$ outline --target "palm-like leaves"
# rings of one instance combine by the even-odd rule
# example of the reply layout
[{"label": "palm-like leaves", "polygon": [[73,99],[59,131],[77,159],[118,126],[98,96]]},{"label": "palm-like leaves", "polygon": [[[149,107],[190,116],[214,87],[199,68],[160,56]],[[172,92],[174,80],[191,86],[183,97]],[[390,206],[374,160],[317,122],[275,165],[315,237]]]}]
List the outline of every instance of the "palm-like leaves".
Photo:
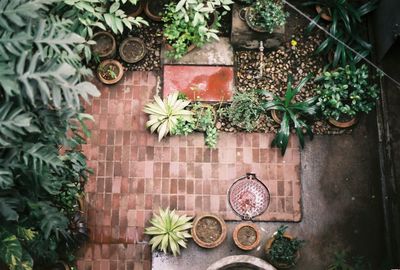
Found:
[{"label": "palm-like leaves", "polygon": [[150,128],[152,133],[157,130],[158,134],[158,139],[159,141],[169,133],[171,133],[177,124],[179,119],[190,121],[192,118],[193,112],[184,109],[190,104],[190,101],[178,99],[179,92],[174,92],[166,97],[163,101],[159,96],[154,96],[154,102],[146,104],[145,108],[142,110],[149,115],[150,120],[146,123],[146,127]]},{"label": "palm-like leaves", "polygon": [[[80,99],[88,100],[90,96],[99,94],[97,88],[89,82],[80,82],[84,74],[88,75],[76,50],[77,45],[84,45],[84,39],[71,31],[72,22],[48,15],[48,10],[59,0],[0,0],[0,97],[0,201],[0,263],[10,269],[32,269],[34,260],[37,269],[49,269],[48,265],[40,265],[53,263],[60,257],[65,257],[75,250],[65,248],[65,240],[71,237],[68,228],[68,220],[71,210],[67,202],[68,198],[62,191],[69,189],[81,191],[81,184],[87,176],[87,167],[76,156],[67,154],[60,158],[58,149],[60,145],[66,145],[73,140],[68,135],[71,130],[76,143],[82,143],[83,138],[76,139],[77,125],[82,118],[81,112]],[[26,228],[24,237],[19,228]],[[33,238],[32,233],[37,231],[37,236]],[[77,151],[71,146],[71,152]]]},{"label": "palm-like leaves", "polygon": [[152,245],[152,250],[158,249],[166,253],[170,250],[174,256],[180,254],[180,247],[187,248],[186,239],[192,237],[188,232],[189,229],[192,228],[192,217],[188,217],[185,215],[176,215],[175,210],[171,211],[168,207],[166,210],[159,209],[159,215],[155,214],[154,215],[150,222],[153,226],[147,227],[145,230],[145,234],[151,235],[153,237],[148,244]]},{"label": "palm-like leaves", "polygon": [[[357,62],[361,60],[361,58],[369,55],[372,46],[361,38],[361,30],[359,26],[362,21],[362,17],[374,10],[376,7],[376,0],[372,0],[358,6],[351,1],[339,0],[312,0],[303,4],[306,5],[319,5],[329,9],[332,20],[329,30],[330,35],[320,45],[315,52],[328,54],[332,52],[333,56],[332,66],[345,65],[351,61]],[[310,32],[320,20],[321,16],[318,14],[308,26],[306,32]],[[360,55],[356,55],[341,43],[342,42],[354,49]]]},{"label": "palm-like leaves", "polygon": [[313,97],[301,102],[293,102],[293,99],[296,95],[305,85],[311,77],[312,75],[310,74],[301,80],[297,86],[293,87],[292,84],[293,79],[291,75],[288,76],[287,90],[283,99],[275,95],[272,101],[267,102],[263,107],[267,110],[274,110],[281,111],[283,115],[280,129],[271,144],[281,149],[281,154],[284,155],[287,147],[290,135],[290,131],[293,126],[299,139],[300,144],[303,149],[304,145],[304,140],[303,129],[305,129],[311,140],[314,137],[310,127],[299,117],[309,115],[313,115],[317,112],[317,107],[315,103],[318,97]]}]

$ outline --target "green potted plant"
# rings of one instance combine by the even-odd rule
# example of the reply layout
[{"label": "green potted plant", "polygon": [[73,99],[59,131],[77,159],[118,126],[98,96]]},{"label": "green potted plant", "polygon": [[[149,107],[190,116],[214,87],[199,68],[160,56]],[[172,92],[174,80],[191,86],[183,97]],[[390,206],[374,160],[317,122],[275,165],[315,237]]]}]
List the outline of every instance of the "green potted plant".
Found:
[{"label": "green potted plant", "polygon": [[284,11],[283,3],[281,1],[271,0],[256,0],[251,6],[246,9],[245,18],[247,25],[253,30],[259,32],[273,33],[273,31],[279,27],[281,27],[285,24],[288,13]]},{"label": "green potted plant", "polygon": [[162,100],[159,96],[154,96],[154,102],[146,104],[143,110],[145,113],[149,114],[149,120],[146,124],[146,127],[150,128],[151,132],[157,131],[159,141],[174,130],[176,125],[178,124],[178,119],[186,121],[191,121],[193,113],[190,111],[184,109],[190,104],[189,100],[178,99],[179,92],[174,92]]},{"label": "green potted plant", "polygon": [[357,115],[370,112],[374,107],[379,94],[378,88],[376,84],[370,84],[369,79],[368,67],[365,64],[358,68],[353,65],[348,65],[329,72],[324,72],[317,80],[319,83],[317,90],[319,96],[317,104],[319,106],[323,116],[327,118],[330,123],[338,127],[345,128],[349,127],[355,124]]},{"label": "green potted plant", "polygon": [[182,57],[188,52],[196,47],[200,47],[209,42],[220,39],[217,36],[219,24],[212,24],[210,26],[208,22],[212,16],[221,16],[225,14],[217,15],[215,12],[217,8],[222,7],[226,10],[229,10],[229,4],[234,3],[230,0],[214,0],[205,2],[202,0],[182,0],[177,3],[171,3],[166,7],[166,11],[163,18],[164,26],[164,37],[166,41],[167,57],[178,59]]},{"label": "green potted plant", "polygon": [[188,217],[185,215],[179,215],[175,213],[175,210],[171,210],[168,208],[164,210],[160,209],[158,214],[160,215],[154,214],[150,222],[152,226],[145,228],[145,234],[149,235],[152,237],[149,243],[152,247],[152,251],[157,249],[166,253],[170,251],[175,256],[180,254],[180,247],[187,248],[186,240],[187,238],[191,238],[189,231],[193,226],[192,217]]},{"label": "green potted plant", "polygon": [[293,87],[292,84],[293,79],[291,75],[288,76],[288,80],[286,92],[283,98],[277,96],[273,96],[273,100],[267,102],[264,106],[263,104],[265,110],[272,110],[279,111],[282,115],[280,123],[280,128],[273,141],[272,140],[272,145],[281,149],[281,154],[284,155],[288,144],[291,128],[294,128],[299,140],[301,147],[304,148],[304,129],[311,139],[314,137],[310,126],[301,118],[307,116],[311,116],[317,113],[317,108],[316,103],[317,97],[313,97],[301,102],[294,102],[294,98],[313,75],[311,73],[299,82],[297,86]]},{"label": "green potted plant", "polygon": [[265,113],[264,106],[267,97],[270,97],[270,93],[264,90],[256,89],[252,89],[242,92],[238,91],[234,93],[233,99],[229,107],[220,109],[219,112],[225,114],[228,120],[235,126],[247,132],[250,132],[256,129],[262,117]]},{"label": "green potted plant", "polygon": [[300,256],[299,250],[305,241],[299,240],[286,233],[288,227],[281,225],[277,230],[267,242],[265,246],[265,253],[268,261],[272,264],[279,269],[288,269],[296,265],[297,260]]},{"label": "green potted plant", "polygon": [[98,77],[102,83],[107,84],[115,84],[121,80],[123,76],[124,73],[124,69],[122,65],[119,61],[111,59],[107,59],[109,60],[103,60],[99,65],[97,69],[97,73]]}]

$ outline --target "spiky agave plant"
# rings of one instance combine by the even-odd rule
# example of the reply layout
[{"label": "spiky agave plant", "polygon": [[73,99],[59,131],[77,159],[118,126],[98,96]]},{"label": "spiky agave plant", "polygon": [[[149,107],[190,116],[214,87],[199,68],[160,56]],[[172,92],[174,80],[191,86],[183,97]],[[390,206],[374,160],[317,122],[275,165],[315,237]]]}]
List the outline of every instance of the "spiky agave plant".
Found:
[{"label": "spiky agave plant", "polygon": [[188,231],[193,225],[192,221],[192,217],[188,217],[185,215],[179,215],[175,213],[175,210],[170,211],[170,209],[168,208],[164,210],[162,209],[159,210],[160,215],[154,214],[150,222],[154,226],[147,227],[145,230],[145,234],[153,236],[152,237],[149,243],[152,247],[152,252],[156,249],[160,250],[166,253],[170,250],[174,256],[180,254],[180,247],[187,248],[186,238],[192,238]]},{"label": "spiky agave plant", "polygon": [[159,141],[169,133],[171,133],[174,128],[177,124],[179,118],[185,121],[191,121],[193,113],[191,111],[183,109],[190,104],[189,100],[178,99],[179,92],[175,92],[167,96],[163,101],[159,96],[154,96],[154,102],[146,104],[143,110],[145,113],[149,114],[150,120],[146,123],[146,127],[150,128],[152,133],[157,130],[158,134],[158,139]]},{"label": "spiky agave plant", "polygon": [[304,129],[311,139],[313,138],[313,134],[311,128],[301,117],[308,115],[309,116],[314,115],[317,111],[316,101],[318,97],[313,97],[301,102],[294,102],[293,100],[296,95],[305,85],[313,74],[309,74],[300,81],[296,87],[292,86],[293,77],[289,73],[286,92],[284,98],[282,99],[278,96],[274,96],[272,101],[267,102],[264,106],[264,109],[269,110],[276,110],[282,112],[282,120],[280,124],[280,128],[276,136],[272,142],[272,146],[275,146],[281,149],[282,156],[284,155],[288,144],[291,128],[294,128],[299,139],[301,147],[304,148],[304,138],[303,131]]}]

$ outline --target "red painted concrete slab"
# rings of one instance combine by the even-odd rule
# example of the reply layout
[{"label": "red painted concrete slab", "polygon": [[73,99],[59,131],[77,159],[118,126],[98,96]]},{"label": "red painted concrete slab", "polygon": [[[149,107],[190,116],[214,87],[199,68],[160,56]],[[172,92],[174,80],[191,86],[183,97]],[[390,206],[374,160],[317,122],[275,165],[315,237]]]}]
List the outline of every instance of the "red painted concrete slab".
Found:
[{"label": "red painted concrete slab", "polygon": [[178,91],[185,93],[191,100],[208,101],[225,101],[232,100],[234,80],[234,72],[233,67],[209,66],[204,66],[164,65],[164,89],[163,93],[164,97],[171,93]]}]

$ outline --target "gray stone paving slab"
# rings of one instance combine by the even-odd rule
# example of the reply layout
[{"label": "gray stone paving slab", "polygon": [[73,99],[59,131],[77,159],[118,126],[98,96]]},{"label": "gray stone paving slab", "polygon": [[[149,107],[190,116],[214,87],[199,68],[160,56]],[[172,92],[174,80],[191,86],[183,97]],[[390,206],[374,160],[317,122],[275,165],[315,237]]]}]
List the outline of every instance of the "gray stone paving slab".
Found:
[{"label": "gray stone paving slab", "polygon": [[164,45],[162,48],[161,53],[162,60],[162,64],[171,64],[194,65],[223,65],[232,66],[234,63],[234,58],[233,49],[230,43],[229,38],[224,37],[220,37],[220,40],[209,43],[205,45],[201,48],[196,48],[192,51],[187,54],[179,60],[174,60],[166,57],[165,54],[166,50]]}]

